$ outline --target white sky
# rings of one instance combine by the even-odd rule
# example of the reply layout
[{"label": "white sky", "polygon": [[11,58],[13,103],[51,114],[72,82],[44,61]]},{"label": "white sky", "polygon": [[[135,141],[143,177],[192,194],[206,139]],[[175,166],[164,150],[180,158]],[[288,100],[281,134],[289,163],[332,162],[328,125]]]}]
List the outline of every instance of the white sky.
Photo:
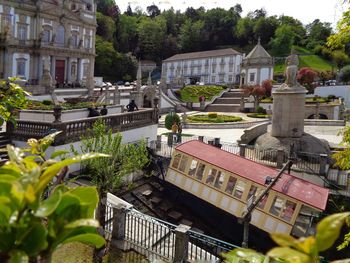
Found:
[{"label": "white sky", "polygon": [[126,11],[129,2],[133,10],[139,5],[146,12],[146,7],[154,3],[156,5],[162,10],[167,9],[173,6],[175,10],[184,10],[190,6],[197,8],[203,5],[207,10],[216,7],[220,7],[228,9],[237,3],[241,4],[243,11],[243,17],[250,11],[253,11],[257,9],[263,8],[267,11],[268,15],[287,15],[299,19],[304,24],[310,23],[318,18],[323,22],[330,22],[334,27],[339,19],[340,19],[343,12],[346,8],[346,6],[342,5],[343,0],[189,0],[158,0],[154,1],[150,0],[114,0],[122,12]]}]

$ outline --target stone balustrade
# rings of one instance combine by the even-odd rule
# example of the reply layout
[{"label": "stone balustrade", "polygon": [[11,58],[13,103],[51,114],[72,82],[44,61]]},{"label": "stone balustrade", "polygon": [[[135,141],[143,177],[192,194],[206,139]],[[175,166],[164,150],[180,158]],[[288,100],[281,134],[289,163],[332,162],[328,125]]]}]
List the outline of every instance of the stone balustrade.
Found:
[{"label": "stone balustrade", "polygon": [[92,128],[93,124],[96,120],[101,119],[105,124],[107,129],[112,129],[113,133],[120,132],[159,123],[158,122],[158,109],[141,109],[138,111],[121,113],[112,115],[94,117],[61,122],[59,121],[52,122],[21,120],[17,120],[15,126],[9,122],[6,129],[9,136],[13,140],[25,141],[30,138],[34,138],[39,139],[55,131],[62,131],[55,139],[53,146],[61,145],[81,140],[81,137],[87,134],[88,130]]}]

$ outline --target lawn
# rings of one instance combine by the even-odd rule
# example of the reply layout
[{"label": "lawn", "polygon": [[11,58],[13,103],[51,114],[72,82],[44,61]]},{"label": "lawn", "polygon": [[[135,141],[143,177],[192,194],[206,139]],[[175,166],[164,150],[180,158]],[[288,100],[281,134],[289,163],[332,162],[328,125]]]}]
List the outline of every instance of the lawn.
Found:
[{"label": "lawn", "polygon": [[179,90],[180,99],[184,102],[199,102],[199,97],[201,96],[205,96],[206,100],[211,100],[213,96],[216,96],[220,94],[226,87],[220,86],[204,86],[190,85],[192,86],[187,86]]},{"label": "lawn", "polygon": [[[332,64],[328,61],[324,59],[317,55],[312,54],[312,52],[300,47],[294,47],[299,55],[299,69],[303,67],[307,67],[311,68],[316,71],[331,71],[332,69]],[[283,74],[285,70],[285,59],[280,59],[276,61],[275,60],[274,73],[275,74]]]},{"label": "lawn", "polygon": [[212,117],[208,116],[208,114],[197,114],[199,115],[194,115],[190,116],[187,118],[190,123],[218,123],[235,122],[242,121],[242,118],[240,117],[235,116],[231,115],[218,115],[220,114],[215,115]]}]

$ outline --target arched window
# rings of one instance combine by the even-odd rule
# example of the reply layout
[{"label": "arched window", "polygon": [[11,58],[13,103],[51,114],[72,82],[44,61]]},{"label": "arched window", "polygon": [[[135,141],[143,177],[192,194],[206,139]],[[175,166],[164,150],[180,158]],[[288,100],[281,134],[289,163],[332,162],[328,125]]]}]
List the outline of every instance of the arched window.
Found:
[{"label": "arched window", "polygon": [[59,45],[64,46],[65,42],[65,29],[63,25],[59,25],[57,29],[56,39],[56,43]]}]

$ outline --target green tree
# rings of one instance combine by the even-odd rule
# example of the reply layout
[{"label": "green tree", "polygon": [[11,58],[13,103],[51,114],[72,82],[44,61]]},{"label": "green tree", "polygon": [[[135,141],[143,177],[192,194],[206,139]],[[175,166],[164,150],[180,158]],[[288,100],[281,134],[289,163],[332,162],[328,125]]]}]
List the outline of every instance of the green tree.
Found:
[{"label": "green tree", "polygon": [[113,37],[115,33],[116,29],[114,21],[111,17],[104,15],[101,13],[97,12],[96,15],[97,23],[98,25],[96,34],[102,37],[104,40],[109,41],[113,41]]},{"label": "green tree", "polygon": [[98,36],[96,36],[96,44],[95,46],[97,55],[95,61],[95,74],[99,75],[100,76],[112,76],[115,72],[115,68],[114,70],[113,66],[119,55],[118,54],[115,50],[112,42],[105,41],[102,37]]},{"label": "green tree", "polygon": [[251,18],[247,17],[239,19],[238,21],[234,32],[234,35],[238,38],[238,42],[242,45],[251,44],[253,43],[254,33],[254,22]]},{"label": "green tree", "polygon": [[318,18],[311,23],[307,25],[306,24],[307,36],[307,40],[306,47],[309,49],[313,49],[318,45],[324,45],[332,32],[331,24],[327,22],[326,23],[322,23]]},{"label": "green tree", "polygon": [[123,178],[127,175],[140,170],[148,163],[148,159],[145,141],[142,141],[138,144],[122,144],[122,135],[119,133],[113,135],[111,130],[107,130],[105,125],[101,119],[100,121],[95,122],[89,136],[83,138],[82,143],[81,150],[83,153],[96,152],[105,153],[110,155],[110,158],[105,158],[93,159],[83,162],[87,173],[91,176],[92,182],[96,184],[97,189],[100,200],[97,210],[97,217],[102,225],[104,225],[105,219],[105,204],[101,200],[105,200],[107,192],[112,192],[116,190],[121,186]]},{"label": "green tree", "polygon": [[119,20],[119,24],[117,26],[117,34],[116,34],[118,45],[118,51],[121,52],[125,53],[130,52],[135,52],[137,46],[138,40],[138,33],[137,29],[138,25],[138,21],[137,17],[125,15],[125,14],[120,16]]},{"label": "green tree", "polygon": [[273,37],[278,26],[278,22],[276,18],[277,17],[270,17],[260,16],[256,21],[254,25],[253,31],[254,33],[254,38],[257,39],[260,37],[262,45],[263,44],[267,44],[272,38]]},{"label": "green tree", "polygon": [[160,15],[161,12],[159,8],[155,4],[151,4],[153,5],[147,6],[147,8],[146,8],[148,13],[151,18],[153,18],[159,15]]},{"label": "green tree", "polygon": [[181,28],[181,32],[179,37],[180,39],[180,46],[183,52],[186,52],[197,51],[201,49],[200,45],[201,43],[202,34],[204,26],[204,22],[202,21],[192,22],[191,20],[187,20],[183,25]]},{"label": "green tree", "polygon": [[147,18],[149,17],[144,17],[139,21],[138,28],[139,48],[138,53],[138,57],[146,59],[152,59],[158,61],[162,60],[159,55],[159,50],[161,50],[165,39],[166,26],[166,22],[163,17],[153,19]]},{"label": "green tree", "polygon": [[290,26],[294,36],[292,45],[293,44],[303,46],[304,46],[306,37],[306,30],[301,21],[292,17],[283,15],[278,18],[278,19],[280,22],[280,26],[287,25],[285,26]]},{"label": "green tree", "polygon": [[331,56],[334,63],[337,67],[339,69],[343,67],[343,66],[349,62],[349,57],[344,51],[340,50],[336,50],[331,53]]},{"label": "green tree", "polygon": [[[47,199],[43,199],[43,195],[53,178],[59,174],[64,167],[85,160],[98,157],[107,157],[107,155],[90,153],[76,156],[59,161],[54,159],[67,153],[66,151],[56,152],[51,155],[49,159],[44,158],[45,152],[58,133],[54,133],[40,140],[32,139],[28,140],[29,148],[16,148],[11,145],[6,146],[10,161],[0,168],[0,258],[6,262],[29,262],[50,262],[53,251],[61,245],[71,242],[81,242],[93,245],[98,248],[102,247],[105,243],[104,239],[97,233],[96,228],[100,225],[94,218],[94,213],[98,200],[98,196],[95,187],[77,187],[72,189],[60,184],[52,190],[50,195]],[[82,257],[85,255],[77,255]]]},{"label": "green tree", "polygon": [[3,125],[4,121],[8,121],[15,122],[15,120],[13,117],[15,110],[24,108],[28,102],[26,95],[30,95],[22,89],[19,85],[15,83],[16,78],[11,78],[8,80],[0,80],[0,127]]},{"label": "green tree", "polygon": [[343,145],[347,147],[343,150],[333,154],[332,156],[336,161],[336,165],[337,165],[342,169],[346,170],[350,169],[350,126],[346,126],[342,132],[340,133],[343,135],[342,142]]},{"label": "green tree", "polygon": [[269,44],[272,50],[274,55],[284,55],[289,54],[289,53],[294,42],[295,35],[291,26],[287,25],[281,25],[276,29],[275,36],[270,42]]},{"label": "green tree", "polygon": [[340,70],[339,75],[339,80],[342,82],[346,82],[346,83],[350,82],[350,65],[348,65],[344,67]]},{"label": "green tree", "polygon": [[348,43],[350,43],[350,12],[349,10],[345,12],[344,12],[341,20],[338,22],[337,27],[337,32],[329,37],[327,41],[327,45],[332,49],[335,50],[337,49],[346,50],[348,54],[350,54],[349,50]]}]

